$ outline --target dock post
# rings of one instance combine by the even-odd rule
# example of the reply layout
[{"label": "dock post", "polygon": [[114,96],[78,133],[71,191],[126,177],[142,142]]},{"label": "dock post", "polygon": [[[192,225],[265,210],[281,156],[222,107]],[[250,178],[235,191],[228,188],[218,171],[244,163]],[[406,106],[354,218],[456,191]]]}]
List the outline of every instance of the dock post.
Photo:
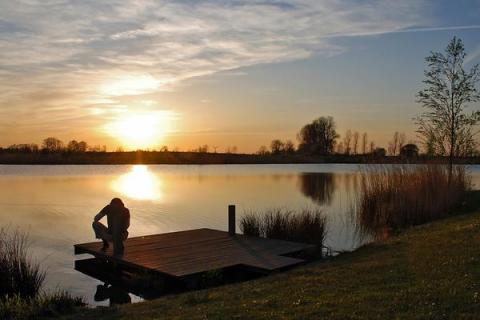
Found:
[{"label": "dock post", "polygon": [[235,235],[236,233],[236,209],[235,205],[229,205],[228,208],[228,231],[229,235]]}]

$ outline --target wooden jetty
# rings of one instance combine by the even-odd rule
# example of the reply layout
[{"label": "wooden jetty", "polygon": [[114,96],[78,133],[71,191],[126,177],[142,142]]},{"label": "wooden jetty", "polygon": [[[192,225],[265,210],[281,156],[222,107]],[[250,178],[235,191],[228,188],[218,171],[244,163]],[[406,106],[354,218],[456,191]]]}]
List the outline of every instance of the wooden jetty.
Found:
[{"label": "wooden jetty", "polygon": [[123,257],[114,257],[111,246],[105,252],[101,250],[102,242],[94,242],[74,245],[75,254],[91,254],[97,258],[114,261],[118,264],[141,271],[155,272],[177,278],[189,276],[209,271],[232,267],[238,267],[265,273],[290,267],[304,262],[304,260],[288,256],[315,248],[315,246],[302,243],[240,235],[235,233],[235,219],[235,207],[229,207],[229,232],[210,229],[200,229],[167,233],[130,238],[125,241],[125,251]]}]

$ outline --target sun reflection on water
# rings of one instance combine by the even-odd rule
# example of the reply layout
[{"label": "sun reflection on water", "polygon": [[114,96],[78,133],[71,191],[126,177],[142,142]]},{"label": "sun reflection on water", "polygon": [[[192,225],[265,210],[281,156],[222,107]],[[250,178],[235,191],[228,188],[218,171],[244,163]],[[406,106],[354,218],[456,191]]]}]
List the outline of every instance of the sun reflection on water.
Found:
[{"label": "sun reflection on water", "polygon": [[120,193],[129,198],[139,200],[161,200],[161,182],[157,176],[150,171],[146,165],[134,165],[129,173],[124,174],[117,179],[113,181],[112,186],[113,190]]}]

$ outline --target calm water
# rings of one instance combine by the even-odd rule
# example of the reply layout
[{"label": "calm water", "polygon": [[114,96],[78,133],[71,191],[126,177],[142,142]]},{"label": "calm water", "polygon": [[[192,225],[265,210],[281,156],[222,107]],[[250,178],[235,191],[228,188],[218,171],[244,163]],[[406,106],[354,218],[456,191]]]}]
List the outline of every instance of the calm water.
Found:
[{"label": "calm water", "polygon": [[[90,226],[94,215],[113,197],[121,197],[131,212],[130,236],[136,236],[205,227],[227,230],[227,205],[236,203],[238,215],[247,210],[260,210],[273,207],[300,208],[321,206],[327,216],[328,226],[327,245],[336,250],[354,250],[362,241],[357,235],[350,215],[349,205],[357,184],[356,174],[360,165],[319,164],[313,165],[253,165],[203,166],[0,166],[0,226],[19,227],[29,232],[33,255],[47,268],[47,287],[65,289],[76,295],[81,295],[91,304],[109,304],[92,301],[96,287],[100,282],[73,269],[74,260],[82,257],[73,255],[73,244],[95,240]],[[470,166],[476,184],[480,181],[480,166]],[[140,299],[131,295],[133,301]]]}]

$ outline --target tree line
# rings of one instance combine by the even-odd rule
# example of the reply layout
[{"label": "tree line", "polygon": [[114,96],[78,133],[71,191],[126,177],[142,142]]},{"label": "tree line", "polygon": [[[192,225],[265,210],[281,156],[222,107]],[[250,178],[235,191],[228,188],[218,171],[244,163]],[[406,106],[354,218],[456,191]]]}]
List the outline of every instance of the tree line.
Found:
[{"label": "tree line", "polygon": [[[476,110],[468,112],[468,108],[474,103],[480,101],[480,92],[476,85],[480,80],[480,67],[477,63],[469,70],[465,70],[464,64],[466,56],[465,48],[461,39],[454,37],[447,46],[444,52],[433,52],[426,59],[427,67],[424,72],[424,88],[417,93],[417,101],[424,108],[424,112],[414,119],[417,128],[416,132],[426,156],[435,157],[448,157],[451,170],[455,158],[478,156],[477,144],[475,137],[479,131],[475,129],[480,120],[480,111]],[[262,154],[270,153],[274,154],[295,152],[313,155],[330,155],[334,154],[353,155],[364,154],[399,156],[416,156],[419,152],[418,146],[412,141],[406,143],[406,137],[404,133],[395,132],[388,144],[388,148],[376,147],[374,141],[368,141],[368,134],[355,131],[347,130],[341,141],[336,129],[336,124],[332,117],[321,117],[302,127],[297,137],[299,143],[296,150],[289,140],[283,143],[277,139],[273,140],[269,150],[263,145],[257,153]]]},{"label": "tree line", "polygon": [[343,138],[338,134],[334,118],[330,116],[326,117],[321,117],[302,127],[297,135],[298,147],[290,140],[282,141],[278,139],[271,140],[270,149],[265,146],[261,146],[256,154],[263,155],[300,154],[314,156],[342,155],[351,156],[363,155],[384,156],[404,156],[411,157],[418,156],[419,150],[416,144],[411,141],[407,143],[406,135],[403,133],[395,132],[388,144],[388,149],[376,146],[375,141],[369,140],[367,132],[360,133],[349,129],[345,132]]},{"label": "tree line", "polygon": [[34,143],[22,144],[13,144],[5,148],[2,150],[13,152],[29,153],[42,152],[46,153],[65,152],[75,153],[90,152],[106,152],[106,145],[90,145],[86,142],[82,140],[80,141],[72,140],[65,144],[64,142],[57,138],[53,137],[46,137],[42,142],[40,146]]}]

